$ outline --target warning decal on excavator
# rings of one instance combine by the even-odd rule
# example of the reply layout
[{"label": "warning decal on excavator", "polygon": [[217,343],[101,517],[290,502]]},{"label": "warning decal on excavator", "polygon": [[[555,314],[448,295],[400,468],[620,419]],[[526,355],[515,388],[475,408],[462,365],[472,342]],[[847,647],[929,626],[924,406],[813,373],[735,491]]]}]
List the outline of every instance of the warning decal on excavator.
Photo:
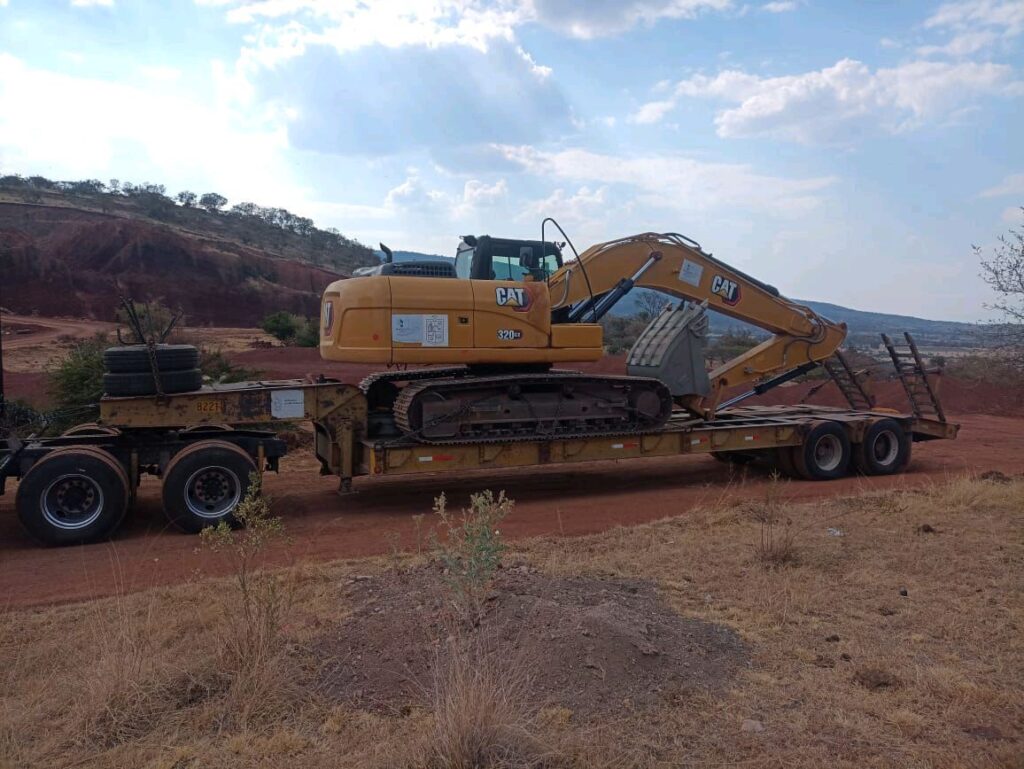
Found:
[{"label": "warning decal on excavator", "polygon": [[684,259],[682,266],[679,273],[679,280],[695,287],[699,287],[702,278],[703,266],[697,263]]},{"label": "warning decal on excavator", "polygon": [[428,315],[414,314],[392,314],[392,343],[403,343],[420,344],[426,347],[445,347],[449,346],[448,337],[448,316],[444,314],[432,314]]}]

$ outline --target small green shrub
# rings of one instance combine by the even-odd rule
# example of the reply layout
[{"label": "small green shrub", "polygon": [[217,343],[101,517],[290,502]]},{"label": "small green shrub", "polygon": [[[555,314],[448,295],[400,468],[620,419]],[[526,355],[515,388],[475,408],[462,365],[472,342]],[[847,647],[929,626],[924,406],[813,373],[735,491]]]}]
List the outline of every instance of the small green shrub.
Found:
[{"label": "small green shrub", "polygon": [[210,551],[227,555],[232,565],[233,590],[215,590],[211,598],[220,604],[223,618],[218,646],[221,653],[221,669],[231,677],[230,714],[241,726],[280,713],[294,693],[294,672],[290,668],[285,627],[295,601],[295,583],[286,577],[264,570],[265,549],[271,544],[284,538],[284,527],[280,518],[272,515],[270,499],[262,495],[261,476],[253,471],[247,493],[234,512],[234,516],[243,529],[236,531],[225,521],[201,531],[201,541]]},{"label": "small green shrub", "polygon": [[266,315],[261,324],[261,328],[265,331],[286,344],[302,347],[315,347],[319,345],[319,327],[316,319],[304,318],[285,311],[279,311]]},{"label": "small green shrub", "polygon": [[447,511],[447,497],[443,494],[435,500],[433,512],[439,519],[446,536],[443,542],[435,539],[435,550],[446,571],[446,581],[454,592],[457,602],[466,608],[479,610],[481,603],[490,589],[506,546],[502,539],[498,525],[511,512],[514,502],[506,497],[502,490],[496,498],[490,489],[470,496],[470,506],[455,517]]},{"label": "small green shrub", "polygon": [[60,430],[67,426],[92,420],[98,416],[98,402],[103,393],[103,351],[111,344],[107,334],[98,334],[90,338],[75,341],[63,359],[48,374],[48,389],[56,408],[53,427]]}]

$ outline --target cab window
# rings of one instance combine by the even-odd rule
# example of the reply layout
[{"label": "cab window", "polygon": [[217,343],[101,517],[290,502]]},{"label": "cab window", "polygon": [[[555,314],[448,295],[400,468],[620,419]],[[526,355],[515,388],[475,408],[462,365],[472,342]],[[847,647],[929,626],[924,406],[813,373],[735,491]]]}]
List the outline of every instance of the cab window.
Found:
[{"label": "cab window", "polygon": [[473,247],[466,245],[461,245],[457,252],[455,260],[455,269],[457,278],[465,279],[469,279],[471,275],[472,262],[475,251]]},{"label": "cab window", "polygon": [[502,280],[523,281],[528,271],[521,263],[519,257],[512,257],[495,254],[492,258],[492,271],[495,280]]}]

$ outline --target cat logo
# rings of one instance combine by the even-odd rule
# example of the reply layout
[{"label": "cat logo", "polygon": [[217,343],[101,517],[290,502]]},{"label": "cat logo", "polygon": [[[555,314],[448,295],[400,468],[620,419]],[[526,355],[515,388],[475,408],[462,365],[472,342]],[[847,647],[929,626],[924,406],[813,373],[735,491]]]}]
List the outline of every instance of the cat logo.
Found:
[{"label": "cat logo", "polygon": [[529,292],[524,287],[496,287],[496,302],[498,306],[510,307],[518,311],[526,311],[530,305],[531,299]]},{"label": "cat logo", "polygon": [[741,296],[741,289],[738,283],[718,275],[714,275],[711,285],[711,291],[715,294],[721,296],[725,304],[732,306],[736,305],[739,301]]}]

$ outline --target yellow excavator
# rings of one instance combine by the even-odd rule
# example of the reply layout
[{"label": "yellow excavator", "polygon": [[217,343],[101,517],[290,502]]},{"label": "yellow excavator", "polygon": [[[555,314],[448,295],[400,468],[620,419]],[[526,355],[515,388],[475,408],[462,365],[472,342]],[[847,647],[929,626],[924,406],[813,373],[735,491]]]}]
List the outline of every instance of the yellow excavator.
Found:
[{"label": "yellow excavator", "polygon": [[[367,377],[361,384],[370,408],[370,438],[406,437],[436,443],[621,434],[657,430],[678,406],[703,419],[713,419],[727,388],[750,384],[756,393],[804,373],[832,355],[846,338],[846,328],[783,296],[772,287],[715,258],[692,239],[675,233],[645,233],[591,246],[572,260],[563,261],[564,243],[463,235],[454,261],[395,262],[385,246],[386,262],[328,286],[322,301],[320,352],[325,360],[379,364],[390,369]],[[601,318],[634,287],[652,289],[686,301],[667,306],[651,321],[628,354],[626,376],[590,374],[553,368],[554,364],[598,360],[604,352]],[[704,353],[708,308],[769,331],[771,338],[708,373]]]}]

